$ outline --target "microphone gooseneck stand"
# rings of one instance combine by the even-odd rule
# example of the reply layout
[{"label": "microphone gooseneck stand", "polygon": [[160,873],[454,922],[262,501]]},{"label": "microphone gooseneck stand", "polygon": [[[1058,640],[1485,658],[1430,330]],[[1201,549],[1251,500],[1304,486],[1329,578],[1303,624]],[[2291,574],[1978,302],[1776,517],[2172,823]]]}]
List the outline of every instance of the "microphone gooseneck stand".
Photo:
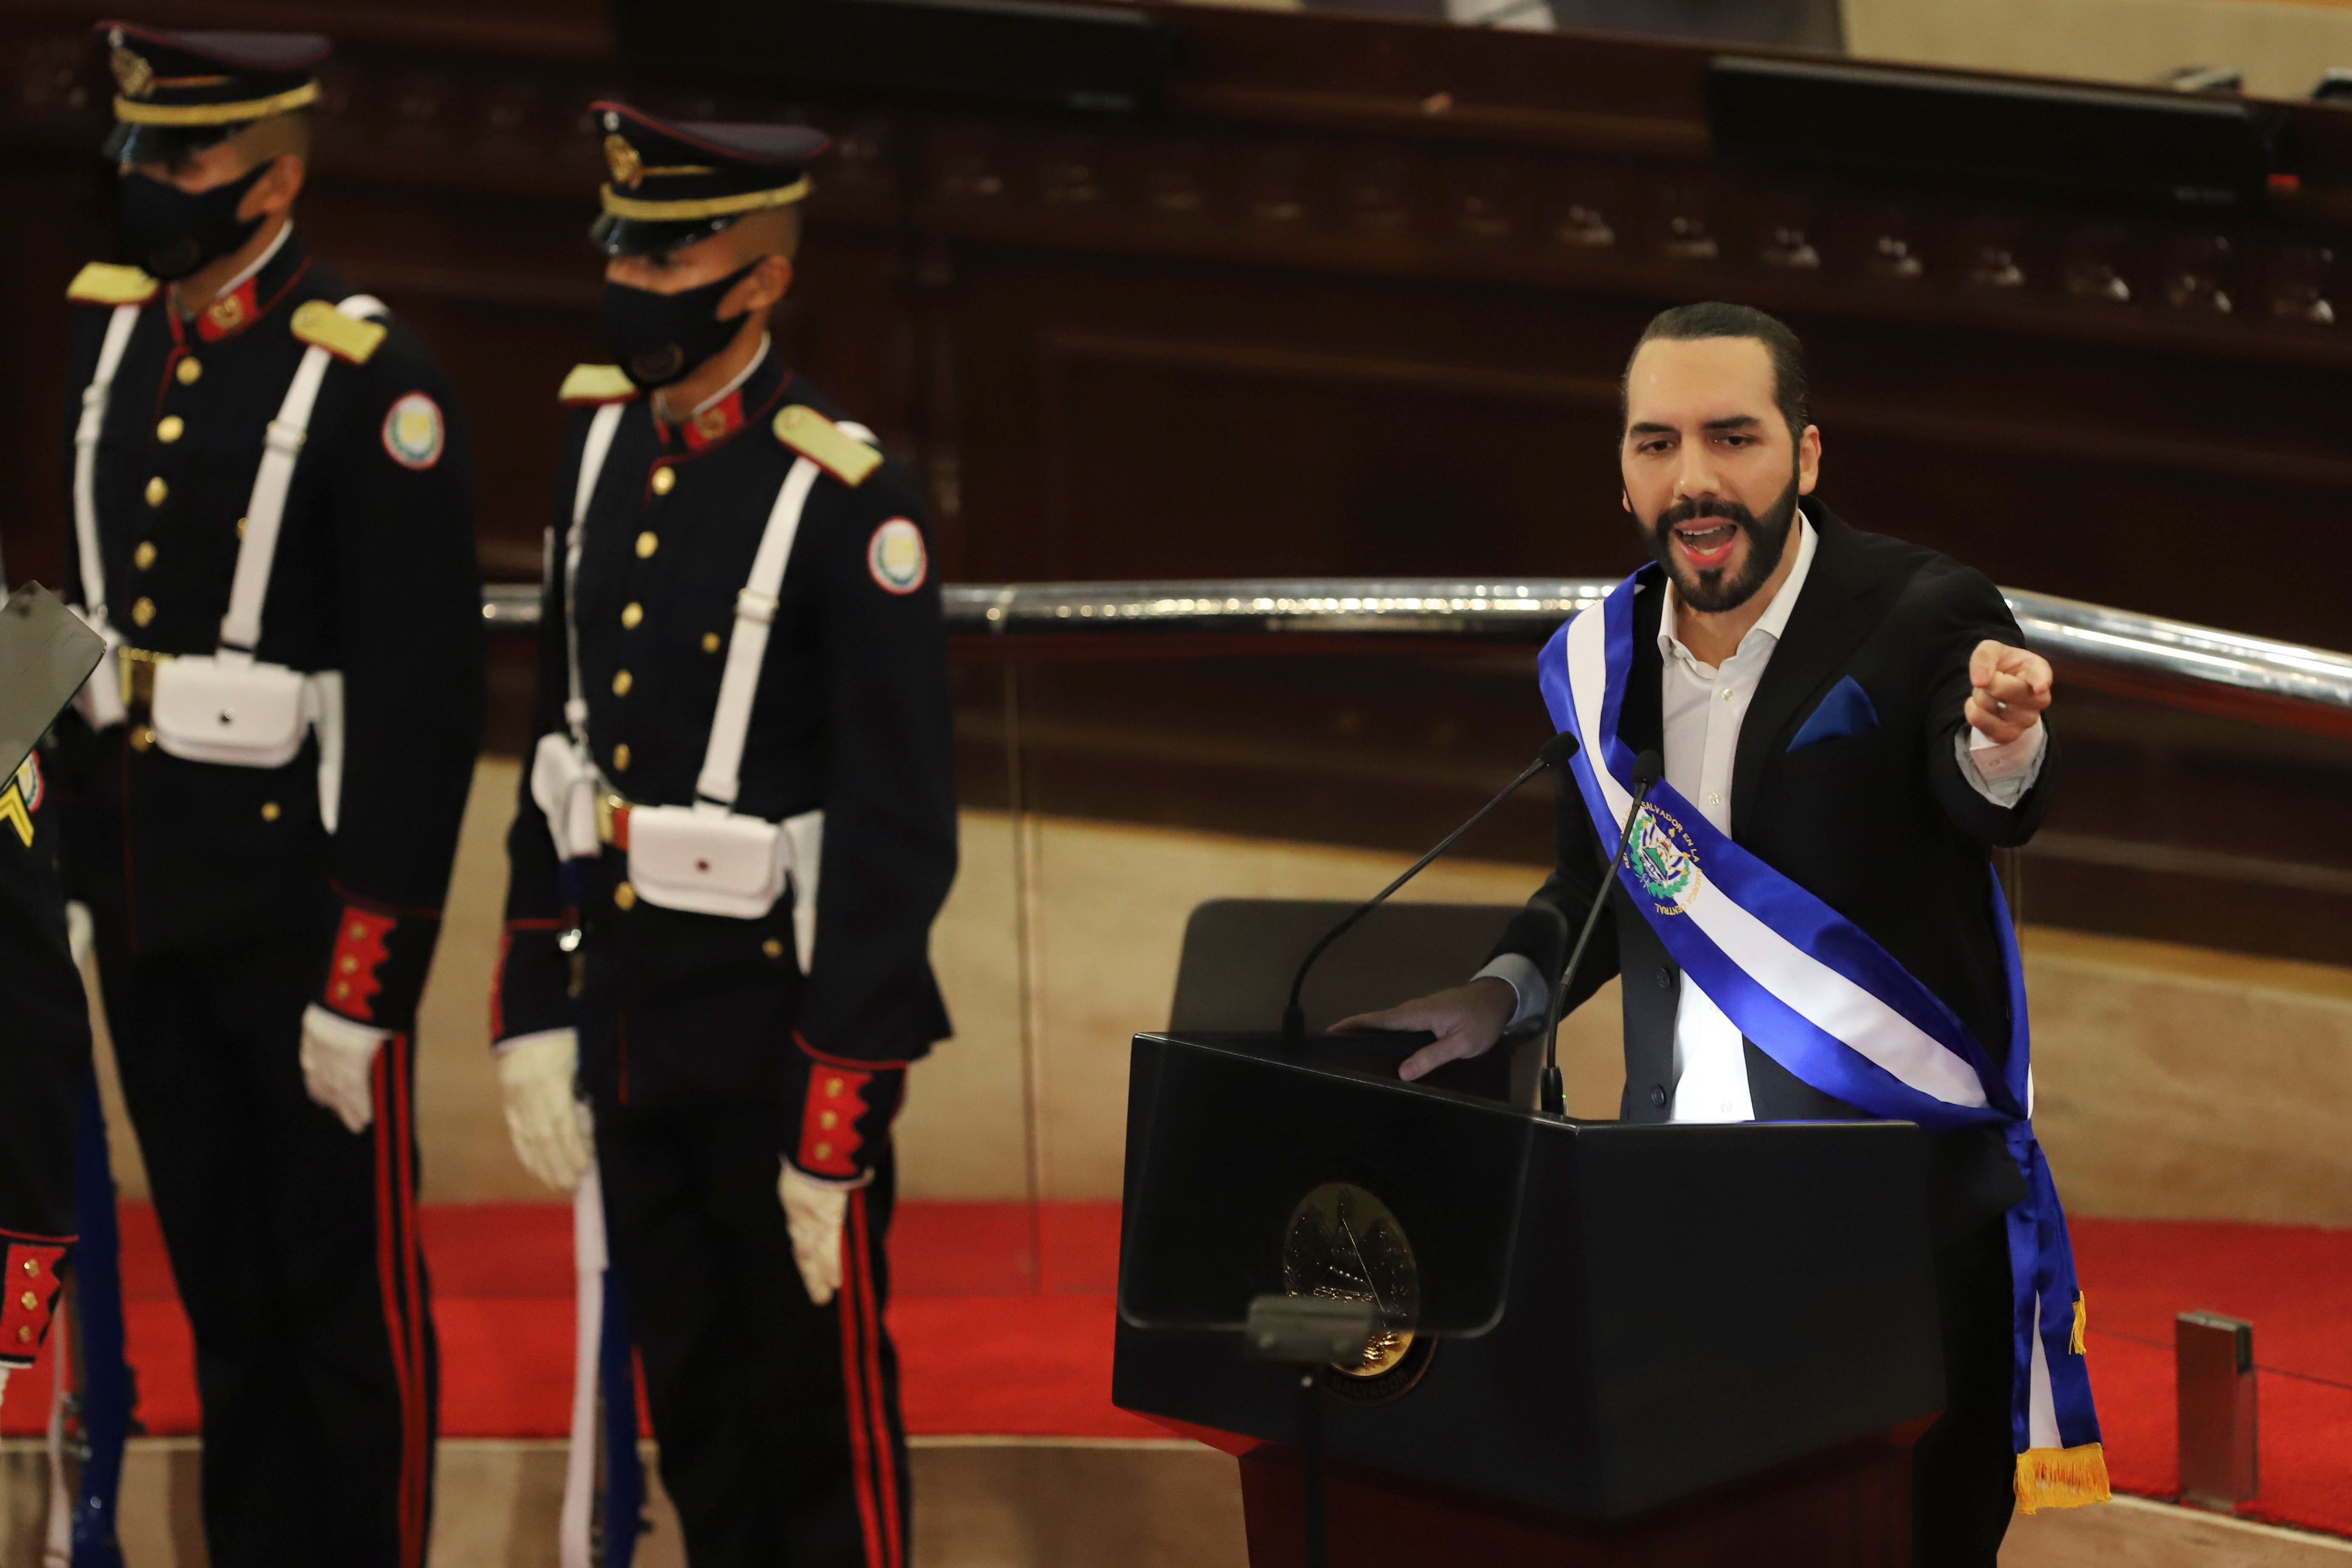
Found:
[{"label": "microphone gooseneck stand", "polygon": [[1377,894],[1361,904],[1322,936],[1305,955],[1293,977],[1283,1018],[1285,1042],[1294,1047],[1304,1041],[1304,1015],[1300,998],[1306,978],[1324,952],[1476,826],[1538,773],[1562,765],[1578,749],[1579,743],[1572,732],[1561,731],[1548,742],[1536,757],[1513,781]]},{"label": "microphone gooseneck stand", "polygon": [[1622,830],[1570,955],[1549,989],[1545,1019],[1545,1062],[1541,1080],[1542,1110],[1555,1116],[1565,1116],[1564,1084],[1557,1062],[1557,1033],[1564,1008],[1566,993],[1588,947],[1633,834],[1646,808],[1646,797],[1664,772],[1664,761],[1658,750],[1642,752],[1635,763],[1632,804]]},{"label": "microphone gooseneck stand", "polygon": [[1306,1568],[1327,1568],[1328,1550],[1321,1375],[1323,1367],[1360,1357],[1384,1325],[1376,1303],[1370,1299],[1304,1297],[1265,1294],[1251,1301],[1244,1341],[1252,1356],[1297,1371],[1300,1394],[1300,1446],[1303,1462],[1302,1494]]}]

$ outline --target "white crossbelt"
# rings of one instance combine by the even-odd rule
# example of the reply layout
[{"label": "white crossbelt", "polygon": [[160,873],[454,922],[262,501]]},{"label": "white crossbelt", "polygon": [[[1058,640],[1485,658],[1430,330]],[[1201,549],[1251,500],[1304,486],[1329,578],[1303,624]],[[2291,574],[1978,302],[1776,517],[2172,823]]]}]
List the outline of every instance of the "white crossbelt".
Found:
[{"label": "white crossbelt", "polygon": [[[264,452],[250,496],[228,606],[222,622],[220,639],[223,653],[240,652],[249,657],[260,639],[262,611],[294,470],[331,355],[326,347],[314,343],[306,350],[276,417],[267,428]],[[387,307],[372,296],[353,295],[337,305],[340,313],[358,321],[384,315]]]},{"label": "white crossbelt", "polygon": [[[788,472],[769,514],[746,585],[738,595],[727,659],[692,807],[637,806],[630,811],[630,879],[638,896],[663,907],[744,918],[763,917],[791,874],[796,955],[804,973],[812,963],[823,821],[821,808],[776,823],[736,812],[740,766],[781,589],[810,494],[824,469],[802,455]],[[564,550],[568,737],[542,736],[534,760],[532,797],[547,816],[559,854],[572,858],[601,852],[592,812],[580,807],[600,784],[587,736],[587,713],[578,653],[576,588],[587,510],[625,405],[600,407],[587,432]],[[857,439],[876,444],[870,429],[845,422],[837,427]]]},{"label": "white crossbelt", "polygon": [[[822,469],[807,456],[797,457],[772,507],[745,588],[739,592],[728,654],[703,766],[697,782],[698,809],[730,811],[739,793],[741,759],[781,588],[807,500]],[[877,444],[871,431],[857,424],[841,423],[838,429],[870,445]]]},{"label": "white crossbelt", "polygon": [[142,307],[125,303],[111,312],[91,383],[85,388],[75,436],[76,457],[72,493],[82,602],[80,608],[84,620],[106,640],[106,652],[86,682],[81,696],[85,718],[100,730],[122,722],[125,716],[120,688],[119,661],[115,651],[122,640],[108,622],[105,572],[100,546],[95,500],[96,456],[110,390]]},{"label": "white crossbelt", "polygon": [[[319,809],[321,824],[331,835],[338,825],[343,743],[342,679],[340,671],[304,672],[256,660],[264,607],[295,468],[332,354],[316,342],[308,347],[266,437],[240,538],[228,603],[215,654],[157,659],[151,708],[158,743],[169,753],[187,759],[235,766],[278,767],[293,758],[306,734],[316,733],[319,752]],[[122,640],[109,626],[94,495],[96,455],[110,389],[141,307],[131,304],[115,309],[77,428],[74,503],[86,616],[114,649]],[[109,658],[92,678],[86,714],[99,727],[122,721],[124,712],[118,658]],[[354,295],[338,304],[338,311],[355,320],[381,316],[386,308],[372,296]]]}]

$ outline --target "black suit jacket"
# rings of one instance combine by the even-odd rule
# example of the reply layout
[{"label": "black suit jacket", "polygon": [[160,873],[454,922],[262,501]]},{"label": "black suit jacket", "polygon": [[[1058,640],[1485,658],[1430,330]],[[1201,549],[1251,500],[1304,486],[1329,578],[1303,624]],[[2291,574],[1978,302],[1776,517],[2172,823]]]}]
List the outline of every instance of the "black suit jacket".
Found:
[{"label": "black suit jacket", "polygon": [[[2034,786],[2011,809],[1990,803],[1965,778],[1954,747],[1964,728],[1970,652],[1985,637],[2018,646],[2022,637],[1999,590],[1984,576],[1926,549],[1853,529],[1811,500],[1804,506],[1820,539],[1811,568],[1742,724],[1733,767],[1732,838],[1853,921],[1948,1004],[1998,1062],[2004,1060],[2011,1033],[2008,994],[1991,904],[1990,847],[2024,844],[2046,812],[2056,760],[2053,734]],[[1556,868],[1497,947],[1542,963],[1559,939],[1543,905],[1580,925],[1605,879],[1609,892],[1601,925],[1567,993],[1570,1008],[1622,973],[1627,1074],[1622,1118],[1663,1122],[1670,1111],[1680,971],[1620,882],[1607,875],[1607,857],[1573,781],[1563,770],[1557,794]],[[1935,1137],[1928,1202],[1940,1240],[1950,1240],[2022,1199],[2024,1188],[1995,1131],[1980,1129]],[[1664,587],[1645,585],[1635,601],[1633,671],[1620,719],[1620,738],[1634,752],[1663,746],[1662,658],[1656,644]],[[1864,1112],[1805,1085],[1749,1042],[1745,1047],[1754,1111],[1759,1120],[1860,1119]],[[1864,689],[1879,718],[1875,728],[1790,750],[1790,743],[1814,709],[1848,676]]]}]

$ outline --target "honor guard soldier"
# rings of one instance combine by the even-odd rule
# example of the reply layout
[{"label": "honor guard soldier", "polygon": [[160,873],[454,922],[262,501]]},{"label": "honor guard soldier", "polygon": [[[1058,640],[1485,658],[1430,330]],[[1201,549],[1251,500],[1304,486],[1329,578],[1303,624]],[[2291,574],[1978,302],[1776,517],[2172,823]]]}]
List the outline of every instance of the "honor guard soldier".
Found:
[{"label": "honor guard soldier", "polygon": [[805,165],[826,142],[790,125],[666,124],[623,104],[592,106],[612,171],[592,235],[607,256],[604,321],[616,364],[574,370],[543,603],[534,759],[509,841],[511,879],[495,1036],[518,1153],[554,1185],[572,1186],[588,1161],[573,1106],[575,1069],[588,1098],[608,1237],[644,1370],[662,1469],[695,1568],[785,1563],[898,1568],[908,1560],[908,1477],[882,1250],[894,1195],[891,1131],[908,1066],[950,1027],[928,960],[929,929],[954,875],[956,837],[944,631],[916,480],[779,355],[766,320],[791,283]]},{"label": "honor guard soldier", "polygon": [[177,33],[102,23],[115,82],[119,264],[89,266],[72,283],[75,406],[65,463],[75,527],[68,595],[113,650],[82,694],[89,726],[67,856],[72,889],[90,905],[106,1014],[174,1274],[194,1332],[204,1441],[203,1508],[212,1563],[422,1564],[430,1505],[437,1369],[415,1214],[412,1033],[480,735],[484,654],[467,442],[446,380],[411,333],[305,251],[290,214],[304,180],[323,37],[247,33]]},{"label": "honor guard soldier", "polygon": [[70,950],[57,859],[56,812],[47,803],[45,775],[37,755],[29,753],[0,784],[0,1391],[11,1372],[34,1364],[58,1300],[60,1270],[75,1240],[73,1170],[81,1108],[91,1068],[88,1005]]}]

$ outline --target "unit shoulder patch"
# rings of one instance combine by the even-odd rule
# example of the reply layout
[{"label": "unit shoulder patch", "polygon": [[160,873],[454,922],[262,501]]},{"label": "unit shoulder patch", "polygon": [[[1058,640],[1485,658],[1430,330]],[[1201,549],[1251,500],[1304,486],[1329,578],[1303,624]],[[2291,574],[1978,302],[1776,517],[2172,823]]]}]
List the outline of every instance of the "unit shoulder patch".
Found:
[{"label": "unit shoulder patch", "polygon": [[870,537],[866,553],[868,570],[877,584],[893,595],[909,595],[921,586],[928,576],[928,552],[919,526],[908,518],[894,518],[881,524]]},{"label": "unit shoulder patch", "polygon": [[376,352],[388,333],[382,322],[351,317],[323,300],[311,300],[298,307],[291,317],[290,331],[300,341],[323,348],[339,358],[355,364],[363,363]]},{"label": "unit shoulder patch", "polygon": [[559,398],[563,404],[576,405],[596,405],[634,400],[638,395],[638,388],[616,364],[583,364],[574,365],[565,378],[559,392]]},{"label": "unit shoulder patch", "polygon": [[772,426],[778,441],[812,460],[845,484],[853,488],[862,483],[884,461],[879,451],[843,431],[838,426],[805,405],[789,405],[778,413]]},{"label": "unit shoulder patch", "polygon": [[143,303],[153,298],[161,286],[158,280],[136,268],[93,262],[83,267],[68,285],[68,299],[73,302],[110,306]]},{"label": "unit shoulder patch", "polygon": [[446,438],[444,417],[435,399],[421,392],[412,392],[397,399],[390,407],[382,429],[382,442],[388,455],[398,464],[415,471],[432,468],[442,457]]},{"label": "unit shoulder patch", "polygon": [[15,773],[0,788],[0,820],[14,828],[24,847],[29,848],[34,842],[35,828],[31,814],[38,810],[45,795],[45,782],[36,753],[28,753]]}]

